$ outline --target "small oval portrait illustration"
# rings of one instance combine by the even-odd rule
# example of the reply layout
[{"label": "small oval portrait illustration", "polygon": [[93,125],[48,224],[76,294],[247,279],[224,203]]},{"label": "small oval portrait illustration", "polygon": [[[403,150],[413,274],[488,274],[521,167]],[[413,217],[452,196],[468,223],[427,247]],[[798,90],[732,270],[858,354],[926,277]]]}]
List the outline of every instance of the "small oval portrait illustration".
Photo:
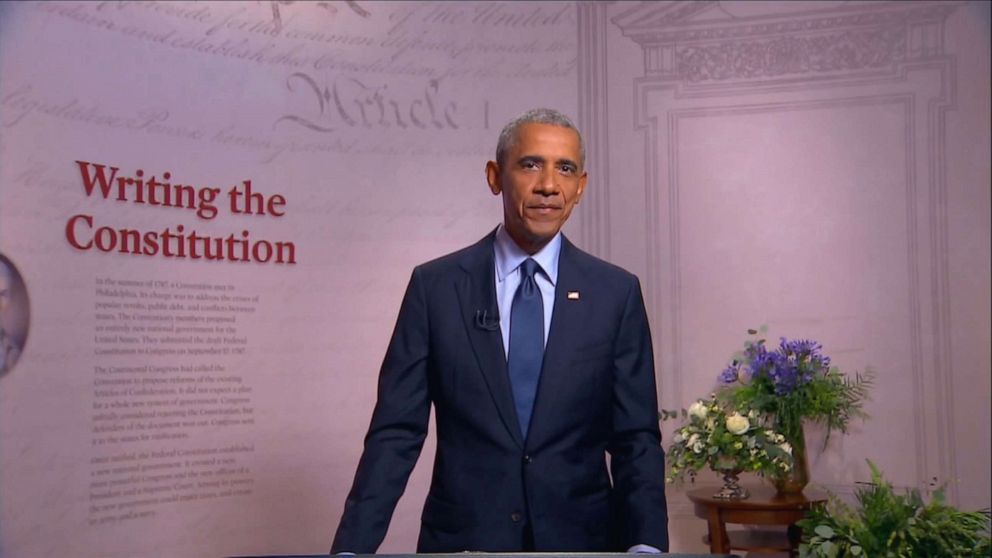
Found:
[{"label": "small oval portrait illustration", "polygon": [[0,379],[14,368],[20,358],[27,338],[29,319],[29,304],[26,287],[22,278],[16,267],[5,255],[0,254]]}]

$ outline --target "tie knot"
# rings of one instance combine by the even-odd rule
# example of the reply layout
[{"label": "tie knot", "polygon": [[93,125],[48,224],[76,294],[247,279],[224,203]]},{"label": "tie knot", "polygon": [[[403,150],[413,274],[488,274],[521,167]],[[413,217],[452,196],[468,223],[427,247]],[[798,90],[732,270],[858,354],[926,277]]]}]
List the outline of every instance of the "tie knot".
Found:
[{"label": "tie knot", "polygon": [[531,258],[527,258],[521,265],[521,270],[523,275],[522,278],[528,278],[533,279],[535,274],[540,268],[539,264],[535,260]]}]

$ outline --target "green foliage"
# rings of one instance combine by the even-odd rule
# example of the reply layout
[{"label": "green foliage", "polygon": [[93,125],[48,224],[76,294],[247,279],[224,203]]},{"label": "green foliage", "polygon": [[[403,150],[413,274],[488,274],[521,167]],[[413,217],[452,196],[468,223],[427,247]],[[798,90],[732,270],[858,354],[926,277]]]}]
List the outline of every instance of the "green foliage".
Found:
[{"label": "green foliage", "polygon": [[898,495],[872,462],[868,461],[872,474],[872,484],[857,490],[858,507],[854,510],[833,497],[826,505],[813,508],[798,525],[803,529],[803,539],[800,549],[800,557],[844,558],[848,557],[887,558],[944,557],[975,557],[992,555],[992,543],[989,536],[989,511],[964,512],[945,504],[943,492],[938,489],[929,503],[925,503],[917,488]]},{"label": "green foliage", "polygon": [[846,433],[853,418],[865,419],[868,415],[862,410],[874,381],[874,373],[868,369],[864,374],[856,373],[853,379],[845,375],[835,368],[831,368],[827,373],[813,375],[811,380],[799,386],[791,393],[784,395],[776,394],[762,377],[758,377],[749,384],[739,385],[723,390],[721,394],[731,400],[734,405],[750,407],[774,416],[776,426],[789,440],[798,441],[800,437],[799,433],[803,419],[822,423],[826,426],[828,435],[835,430]]}]

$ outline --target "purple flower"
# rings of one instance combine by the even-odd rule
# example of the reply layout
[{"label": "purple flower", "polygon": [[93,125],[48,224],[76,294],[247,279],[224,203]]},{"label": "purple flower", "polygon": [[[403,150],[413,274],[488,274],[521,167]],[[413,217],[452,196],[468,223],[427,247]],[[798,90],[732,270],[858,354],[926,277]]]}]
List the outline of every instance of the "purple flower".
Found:
[{"label": "purple flower", "polygon": [[830,359],[822,354],[822,345],[815,341],[806,339],[789,340],[781,336],[779,347],[773,351],[768,350],[763,339],[746,342],[743,357],[740,361],[736,360],[719,374],[719,381],[724,384],[731,384],[738,381],[745,382],[758,382],[762,389],[772,392],[777,395],[788,395],[815,379],[817,374],[825,374],[829,368]]},{"label": "purple flower", "polygon": [[782,355],[776,352],[768,352],[763,345],[756,345],[757,348],[751,356],[751,360],[750,365],[753,375],[769,374],[773,370],[779,365],[779,361],[782,360]]},{"label": "purple flower", "polygon": [[812,340],[799,339],[790,341],[783,337],[780,340],[780,351],[785,354],[798,361],[807,362],[817,368],[825,368],[829,367],[830,361],[829,357],[822,355],[822,345]]},{"label": "purple flower", "polygon": [[777,355],[779,358],[775,359],[774,365],[770,368],[768,373],[773,383],[775,393],[779,395],[790,393],[796,389],[800,383],[801,375],[799,369],[795,364],[787,358]]},{"label": "purple flower", "polygon": [[810,354],[818,351],[822,349],[822,345],[814,341],[805,339],[789,340],[784,337],[780,337],[780,349],[784,352],[790,354]]}]

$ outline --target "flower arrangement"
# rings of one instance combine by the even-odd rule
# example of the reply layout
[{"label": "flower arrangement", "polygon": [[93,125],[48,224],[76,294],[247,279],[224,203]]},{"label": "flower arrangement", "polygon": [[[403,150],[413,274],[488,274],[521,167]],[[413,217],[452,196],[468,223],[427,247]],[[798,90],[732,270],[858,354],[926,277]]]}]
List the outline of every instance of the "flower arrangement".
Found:
[{"label": "flower arrangement", "polygon": [[[853,417],[866,418],[863,406],[873,382],[873,373],[857,374],[853,379],[846,376],[835,367],[830,367],[830,358],[822,354],[822,345],[812,340],[789,340],[782,337],[778,349],[768,350],[765,339],[747,340],[744,349],[720,375],[720,381],[723,385],[719,395],[735,406],[751,408],[774,417],[774,425],[793,445],[803,444],[802,431],[803,419],[822,423],[827,427],[827,437],[834,429],[845,433]],[[749,329],[749,335],[756,336],[759,332]]]},{"label": "flower arrangement", "polygon": [[850,507],[834,497],[824,506],[814,507],[798,525],[803,529],[799,557],[826,557],[831,558],[889,556],[906,557],[929,556],[989,556],[992,551],[992,540],[989,536],[990,519],[988,510],[973,512],[961,511],[944,503],[942,490],[935,491],[931,502],[925,504],[917,488],[898,495],[890,483],[886,482],[875,465],[868,460],[872,473],[872,483],[856,490],[857,508]]},{"label": "flower arrangement", "polygon": [[766,474],[788,471],[792,465],[791,450],[783,435],[764,424],[758,412],[744,408],[732,408],[719,401],[714,394],[707,399],[695,401],[687,410],[675,411],[662,411],[662,419],[672,419],[680,417],[687,422],[674,432],[673,441],[667,453],[668,469],[666,480],[670,483],[683,480],[687,474],[693,480],[697,472],[705,467],[722,472],[755,472]]}]

